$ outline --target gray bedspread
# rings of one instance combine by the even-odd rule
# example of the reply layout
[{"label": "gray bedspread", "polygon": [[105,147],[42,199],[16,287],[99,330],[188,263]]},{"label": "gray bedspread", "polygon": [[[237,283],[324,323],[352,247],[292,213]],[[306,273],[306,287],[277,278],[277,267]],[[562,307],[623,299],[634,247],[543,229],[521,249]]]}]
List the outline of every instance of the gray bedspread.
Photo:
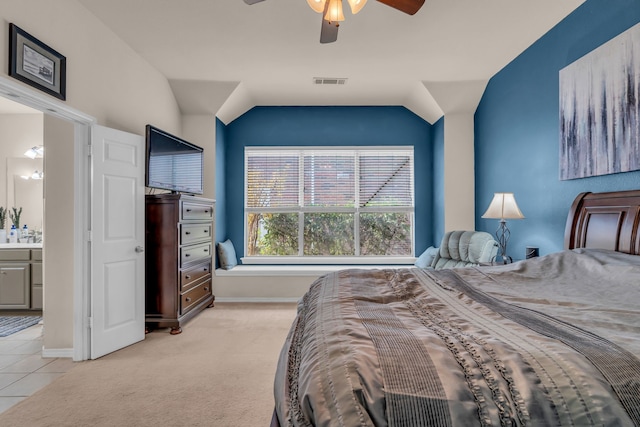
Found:
[{"label": "gray bedspread", "polygon": [[298,313],[281,353],[275,381],[276,409],[281,426],[483,426],[514,425],[547,426],[640,426],[640,293],[640,257],[606,251],[573,250],[519,262],[507,266],[433,270],[416,269],[344,270],[318,278],[299,302]]}]

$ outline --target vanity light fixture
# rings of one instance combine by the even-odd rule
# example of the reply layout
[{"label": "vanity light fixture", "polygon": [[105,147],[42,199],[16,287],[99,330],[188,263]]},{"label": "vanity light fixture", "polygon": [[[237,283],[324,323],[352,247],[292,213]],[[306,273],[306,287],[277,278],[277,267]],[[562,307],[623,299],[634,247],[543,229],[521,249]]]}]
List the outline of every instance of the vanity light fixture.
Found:
[{"label": "vanity light fixture", "polygon": [[44,148],[41,144],[40,146],[35,146],[27,150],[24,154],[26,156],[32,159],[39,158],[43,157],[44,152]]},{"label": "vanity light fixture", "polygon": [[43,172],[41,172],[37,170],[36,170],[30,175],[21,175],[20,177],[25,180],[33,179],[34,180],[39,180],[43,179],[44,175]]}]

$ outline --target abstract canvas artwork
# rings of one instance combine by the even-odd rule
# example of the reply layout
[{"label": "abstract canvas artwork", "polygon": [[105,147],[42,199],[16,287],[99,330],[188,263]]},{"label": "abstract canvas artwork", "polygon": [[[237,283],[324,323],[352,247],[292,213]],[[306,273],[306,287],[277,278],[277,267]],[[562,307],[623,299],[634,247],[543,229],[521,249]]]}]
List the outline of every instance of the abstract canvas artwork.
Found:
[{"label": "abstract canvas artwork", "polygon": [[640,170],[640,23],[577,60],[560,71],[560,179],[564,180],[624,172],[636,170]]}]

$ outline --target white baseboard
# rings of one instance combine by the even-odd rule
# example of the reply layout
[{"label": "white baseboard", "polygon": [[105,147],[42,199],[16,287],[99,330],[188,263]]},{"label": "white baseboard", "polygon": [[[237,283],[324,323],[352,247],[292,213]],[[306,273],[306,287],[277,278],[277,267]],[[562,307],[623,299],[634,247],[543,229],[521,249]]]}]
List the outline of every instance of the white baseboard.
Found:
[{"label": "white baseboard", "polygon": [[236,303],[297,303],[300,298],[294,297],[216,297],[215,303],[231,302]]},{"label": "white baseboard", "polygon": [[73,358],[74,353],[73,348],[63,349],[49,349],[42,347],[42,358]]}]

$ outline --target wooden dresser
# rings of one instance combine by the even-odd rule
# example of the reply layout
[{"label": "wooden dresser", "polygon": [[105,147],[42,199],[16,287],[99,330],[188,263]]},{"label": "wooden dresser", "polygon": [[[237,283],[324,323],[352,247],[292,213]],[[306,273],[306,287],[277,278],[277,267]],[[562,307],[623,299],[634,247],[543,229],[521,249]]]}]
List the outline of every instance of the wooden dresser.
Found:
[{"label": "wooden dresser", "polygon": [[146,316],[145,321],[147,330],[170,327],[172,335],[182,333],[181,326],[205,308],[213,306],[214,296],[212,292],[212,269],[214,265],[213,225],[215,201],[203,198],[178,194],[146,195]]}]

